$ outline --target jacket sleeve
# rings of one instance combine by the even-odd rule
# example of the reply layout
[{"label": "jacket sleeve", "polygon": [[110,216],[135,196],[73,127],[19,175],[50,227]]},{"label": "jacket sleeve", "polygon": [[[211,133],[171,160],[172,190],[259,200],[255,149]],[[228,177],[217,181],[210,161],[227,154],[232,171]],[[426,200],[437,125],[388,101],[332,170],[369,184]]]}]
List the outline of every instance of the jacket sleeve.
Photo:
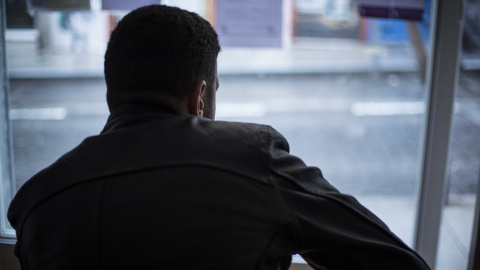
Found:
[{"label": "jacket sleeve", "polygon": [[430,269],[423,259],[393,234],[383,222],[351,196],[342,194],[325,180],[320,170],[315,167],[307,167],[301,159],[289,154],[289,147],[287,141],[277,132],[271,128],[267,128],[266,135],[268,148],[266,152],[270,161],[270,174],[271,180],[295,215],[301,231],[300,235],[303,235],[302,245],[298,252],[314,269],[396,269]]}]

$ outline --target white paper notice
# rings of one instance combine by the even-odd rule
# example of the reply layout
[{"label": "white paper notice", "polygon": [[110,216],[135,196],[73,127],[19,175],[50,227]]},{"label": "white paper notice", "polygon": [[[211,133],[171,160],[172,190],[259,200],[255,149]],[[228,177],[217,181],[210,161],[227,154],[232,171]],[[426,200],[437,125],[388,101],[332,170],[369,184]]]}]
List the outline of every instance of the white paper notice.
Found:
[{"label": "white paper notice", "polygon": [[161,0],[107,0],[102,0],[102,9],[105,10],[125,10],[129,11],[140,7],[155,4],[160,4]]},{"label": "white paper notice", "polygon": [[64,11],[85,10],[90,10],[90,0],[72,0],[68,1],[62,0],[28,0],[27,3],[28,9],[34,10],[45,11]]},{"label": "white paper notice", "polygon": [[221,46],[226,47],[281,47],[282,43],[282,0],[221,0],[217,2],[217,19],[216,28],[219,38]]}]

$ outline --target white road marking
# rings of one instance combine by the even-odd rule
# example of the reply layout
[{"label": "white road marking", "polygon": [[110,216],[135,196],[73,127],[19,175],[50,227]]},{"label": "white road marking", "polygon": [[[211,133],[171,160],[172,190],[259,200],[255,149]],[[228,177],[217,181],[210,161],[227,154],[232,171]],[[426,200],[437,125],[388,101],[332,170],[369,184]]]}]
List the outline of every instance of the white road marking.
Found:
[{"label": "white road marking", "polygon": [[259,118],[265,116],[267,109],[265,105],[260,103],[221,103],[216,105],[216,116],[221,118],[222,117],[250,117]]},{"label": "white road marking", "polygon": [[12,109],[10,111],[10,119],[13,120],[62,120],[66,118],[68,114],[66,108],[60,107],[53,107],[51,108],[34,108]]},{"label": "white road marking", "polygon": [[382,116],[405,115],[414,115],[423,114],[425,111],[425,106],[424,102],[417,101],[419,102],[361,102],[353,103],[350,109],[351,113],[356,116]]},{"label": "white road marking", "polygon": [[[341,100],[300,100],[294,101],[280,100],[263,103],[218,103],[216,112],[217,118],[240,117],[259,118],[264,117],[267,113],[344,113],[349,112],[356,116],[383,116],[406,115],[417,115],[425,113],[425,105],[423,101],[407,102],[361,102],[351,103]],[[68,115],[85,116],[109,116],[108,107],[104,104],[91,103],[93,104],[78,104],[68,109],[64,107],[26,108],[10,109],[10,116],[11,120],[64,120]],[[455,112],[458,112],[458,104],[455,104]]]}]

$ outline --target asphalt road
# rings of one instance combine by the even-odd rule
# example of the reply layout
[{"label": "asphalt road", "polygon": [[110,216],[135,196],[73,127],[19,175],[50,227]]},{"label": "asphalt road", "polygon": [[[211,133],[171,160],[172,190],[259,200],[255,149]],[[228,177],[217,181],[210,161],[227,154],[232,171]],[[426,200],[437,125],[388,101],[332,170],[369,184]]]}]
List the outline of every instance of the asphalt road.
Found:
[{"label": "asphalt road", "polygon": [[[290,143],[291,153],[302,158],[307,165],[320,167],[327,179],[341,191],[355,195],[382,194],[410,195],[414,193],[417,185],[421,141],[424,119],[423,110],[424,90],[417,74],[396,74],[301,75],[237,76],[221,76],[217,98],[217,120],[251,122],[271,125],[283,134]],[[85,137],[98,134],[107,120],[108,110],[105,101],[106,86],[103,79],[35,79],[35,80],[10,80],[15,172],[17,188],[37,172],[80,143]],[[480,164],[480,94],[477,89],[477,74],[462,77],[457,97],[457,110],[454,116],[454,125],[451,151],[450,192],[454,194],[475,193]]]}]

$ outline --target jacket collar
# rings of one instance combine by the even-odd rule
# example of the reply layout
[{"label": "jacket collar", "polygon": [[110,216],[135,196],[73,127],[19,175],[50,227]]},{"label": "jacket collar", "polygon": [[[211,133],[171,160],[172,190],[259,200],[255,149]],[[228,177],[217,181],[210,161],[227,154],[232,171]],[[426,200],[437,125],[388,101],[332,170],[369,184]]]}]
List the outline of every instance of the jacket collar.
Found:
[{"label": "jacket collar", "polygon": [[123,123],[128,119],[142,115],[147,115],[145,114],[153,115],[179,115],[179,113],[168,107],[164,105],[138,104],[125,104],[118,107],[112,111],[103,130],[102,130],[101,134],[112,130]]}]

